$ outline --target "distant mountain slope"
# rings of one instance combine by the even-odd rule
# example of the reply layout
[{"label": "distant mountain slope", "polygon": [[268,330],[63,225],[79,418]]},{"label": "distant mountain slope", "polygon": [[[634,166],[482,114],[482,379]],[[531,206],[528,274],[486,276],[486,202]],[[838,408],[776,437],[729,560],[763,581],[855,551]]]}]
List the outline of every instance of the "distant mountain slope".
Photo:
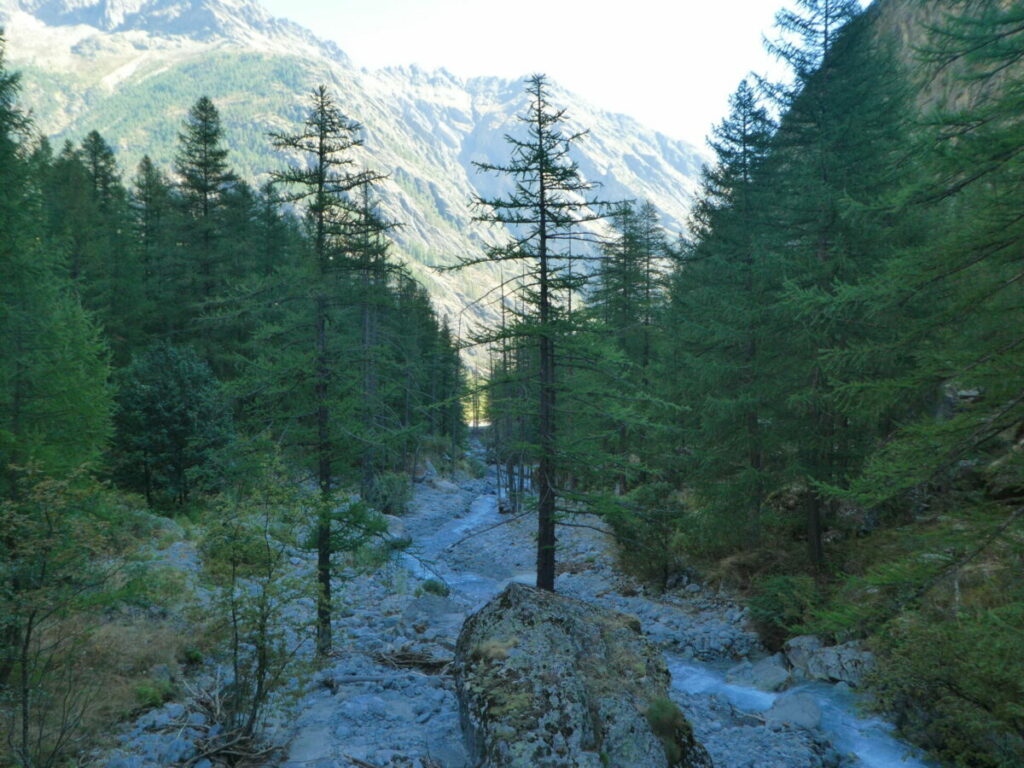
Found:
[{"label": "distant mountain slope", "polygon": [[[234,165],[243,175],[257,179],[284,161],[269,148],[266,132],[287,129],[303,116],[306,93],[321,81],[335,87],[344,111],[365,125],[367,166],[389,173],[381,204],[387,213],[405,225],[396,235],[399,247],[442,308],[453,316],[495,284],[496,276],[484,268],[473,273],[439,274],[424,267],[452,262],[459,255],[475,252],[497,235],[471,224],[473,193],[493,190],[494,179],[475,173],[473,161],[502,161],[508,157],[504,134],[518,130],[515,116],[525,105],[522,83],[494,78],[460,79],[443,70],[427,72],[415,67],[372,71],[356,68],[343,52],[294,23],[272,17],[253,0],[0,0],[0,24],[5,25],[11,66],[24,72],[24,96],[41,130],[57,139],[77,139],[95,127],[116,147],[128,177],[143,152],[169,164],[182,117],[198,96],[209,94],[221,108]],[[555,87],[554,100],[568,108],[573,124],[592,132],[580,148],[579,162],[587,178],[601,182],[608,199],[648,198],[660,209],[670,230],[681,231],[704,155],[693,147],[645,128],[631,118],[602,111]]]}]

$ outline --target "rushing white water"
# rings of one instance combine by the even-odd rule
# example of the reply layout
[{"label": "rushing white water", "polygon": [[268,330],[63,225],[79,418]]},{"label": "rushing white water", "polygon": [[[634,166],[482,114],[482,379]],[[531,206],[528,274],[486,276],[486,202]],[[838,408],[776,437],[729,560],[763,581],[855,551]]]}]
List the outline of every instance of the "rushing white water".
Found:
[{"label": "rushing white water", "polygon": [[[857,698],[855,694],[825,683],[810,683],[791,689],[814,696],[822,712],[821,727],[841,754],[852,756],[862,768],[929,768],[932,764],[924,759],[918,750],[895,737],[892,724],[878,717],[862,717],[857,714]],[[666,654],[674,688],[689,694],[720,694],[739,710],[748,713],[759,713],[769,709],[779,695],[727,682],[724,669],[712,664],[700,663]]]}]

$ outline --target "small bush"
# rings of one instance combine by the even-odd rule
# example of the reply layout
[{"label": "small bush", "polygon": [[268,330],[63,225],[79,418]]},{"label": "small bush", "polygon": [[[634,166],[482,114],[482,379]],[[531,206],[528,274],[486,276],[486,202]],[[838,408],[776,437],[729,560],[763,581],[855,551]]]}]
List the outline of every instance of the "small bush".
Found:
[{"label": "small bush", "polygon": [[385,472],[376,477],[365,501],[373,508],[384,514],[393,515],[403,515],[407,510],[407,506],[412,496],[410,480],[405,473]]},{"label": "small bush", "polygon": [[225,730],[242,739],[252,739],[261,727],[271,698],[296,672],[296,658],[303,641],[304,622],[294,609],[298,602],[309,597],[310,585],[296,575],[290,566],[295,524],[305,510],[303,493],[288,483],[278,464],[272,460],[253,490],[235,499],[225,499],[201,544],[206,579],[212,584],[212,612],[223,620],[220,629],[229,647],[233,678],[223,693],[222,717]]},{"label": "small bush", "polygon": [[959,768],[1009,768],[1024,765],[1024,665],[1020,651],[1024,628],[1024,602],[1013,602],[996,609],[961,613],[957,620],[930,611],[905,614],[883,630],[875,644],[879,652],[879,663],[871,681],[879,705],[894,715],[902,733],[940,758],[944,763]]},{"label": "small bush", "polygon": [[448,597],[450,593],[449,587],[442,581],[435,579],[428,579],[421,584],[420,587],[423,592],[440,596],[441,597]]},{"label": "small bush", "polygon": [[693,741],[692,728],[679,707],[673,702],[666,698],[656,698],[650,704],[646,712],[646,717],[654,733],[661,742],[670,766],[678,766],[682,764],[685,757],[685,746]]},{"label": "small bush", "polygon": [[488,468],[486,463],[475,457],[470,457],[467,461],[467,470],[471,476],[478,479],[486,476],[487,470]]},{"label": "small bush", "polygon": [[134,693],[138,709],[151,709],[162,705],[173,697],[173,685],[167,680],[149,679],[137,683],[134,688]]}]

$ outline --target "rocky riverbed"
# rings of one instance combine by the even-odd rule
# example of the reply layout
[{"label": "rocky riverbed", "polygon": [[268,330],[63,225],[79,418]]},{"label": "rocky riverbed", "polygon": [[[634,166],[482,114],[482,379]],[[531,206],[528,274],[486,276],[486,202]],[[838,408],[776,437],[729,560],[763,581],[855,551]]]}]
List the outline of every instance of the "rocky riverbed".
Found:
[{"label": "rocky riverbed", "polygon": [[[392,536],[409,536],[414,543],[406,553],[377,572],[339,581],[334,656],[296,693],[297,699],[280,705],[281,716],[273,723],[269,737],[282,747],[271,764],[276,768],[468,768],[453,680],[449,668],[462,620],[512,581],[534,581],[533,518],[500,515],[492,476],[455,483],[435,477],[417,485],[409,514],[390,521]],[[727,681],[727,670],[742,660],[766,656],[741,606],[699,584],[690,584],[667,596],[653,597],[615,569],[613,546],[597,520],[583,517],[560,529],[558,591],[638,617],[647,636],[664,651],[673,677],[672,698],[683,708],[718,768],[814,768],[836,766],[923,766],[889,735],[881,722],[854,718],[851,703],[835,699],[829,686],[778,694]],[[164,768],[172,763],[152,724],[166,717],[159,710],[135,724],[120,753],[105,764],[111,768]],[[865,748],[854,736],[874,728],[884,744]],[[312,559],[295,558],[295,569],[312,571]],[[448,595],[437,594],[436,582],[447,585]],[[179,734],[171,749],[186,750]],[[861,758],[840,752],[861,750]]]}]

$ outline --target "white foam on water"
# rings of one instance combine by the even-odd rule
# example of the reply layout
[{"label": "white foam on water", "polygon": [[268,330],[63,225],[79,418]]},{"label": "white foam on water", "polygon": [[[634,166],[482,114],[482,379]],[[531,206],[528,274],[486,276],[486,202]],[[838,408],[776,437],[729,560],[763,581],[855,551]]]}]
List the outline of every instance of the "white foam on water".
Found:
[{"label": "white foam on water", "polygon": [[[896,738],[893,725],[878,717],[862,717],[857,714],[857,699],[855,695],[824,683],[814,683],[791,689],[812,695],[822,710],[821,729],[826,732],[836,749],[842,754],[855,757],[858,765],[864,768],[932,768],[933,764],[923,758],[919,750]],[[779,695],[727,682],[724,672],[710,665],[666,655],[674,689],[693,695],[723,695],[735,708],[748,713],[759,713],[769,709]]]}]

